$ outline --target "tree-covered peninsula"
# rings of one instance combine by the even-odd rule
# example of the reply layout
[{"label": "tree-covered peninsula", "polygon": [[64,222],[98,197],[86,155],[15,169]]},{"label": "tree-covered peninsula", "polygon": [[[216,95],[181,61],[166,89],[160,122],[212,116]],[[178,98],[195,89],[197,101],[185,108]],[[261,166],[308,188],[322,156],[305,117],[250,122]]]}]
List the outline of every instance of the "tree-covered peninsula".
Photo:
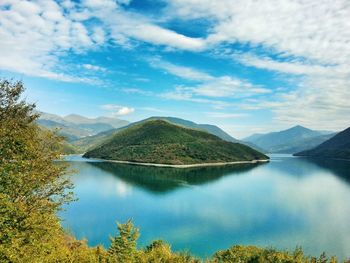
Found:
[{"label": "tree-covered peninsula", "polygon": [[237,162],[267,160],[269,157],[243,144],[225,141],[214,135],[201,130],[191,129],[174,124],[164,120],[150,120],[130,127],[119,132],[99,146],[85,153],[83,157],[142,163],[147,163],[177,165],[209,164]]}]

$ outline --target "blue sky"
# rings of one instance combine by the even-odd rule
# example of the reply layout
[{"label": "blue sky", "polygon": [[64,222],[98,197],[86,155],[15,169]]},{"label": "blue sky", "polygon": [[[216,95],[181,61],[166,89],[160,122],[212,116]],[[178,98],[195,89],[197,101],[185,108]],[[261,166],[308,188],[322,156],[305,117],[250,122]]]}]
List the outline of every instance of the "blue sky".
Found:
[{"label": "blue sky", "polygon": [[216,124],[234,136],[239,138],[253,133],[284,129],[298,124],[317,129],[340,130],[349,126],[350,109],[348,100],[350,96],[350,6],[347,0],[323,1],[307,0],[260,0],[224,0],[220,1],[204,0],[95,0],[69,1],[39,0],[35,1],[1,0],[0,5],[0,77],[23,80],[26,87],[26,98],[32,102],[36,102],[39,110],[62,115],[74,113],[92,117],[107,115],[133,121],[153,116],[175,116],[201,123]]}]

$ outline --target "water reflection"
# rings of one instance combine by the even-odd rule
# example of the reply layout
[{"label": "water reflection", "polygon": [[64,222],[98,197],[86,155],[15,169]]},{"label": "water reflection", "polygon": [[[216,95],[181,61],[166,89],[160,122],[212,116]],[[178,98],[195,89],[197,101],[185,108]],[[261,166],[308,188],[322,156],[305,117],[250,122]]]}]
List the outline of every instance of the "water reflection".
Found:
[{"label": "water reflection", "polygon": [[102,162],[91,162],[88,164],[114,175],[128,184],[142,188],[153,193],[164,193],[172,191],[178,188],[206,184],[217,180],[222,177],[229,175],[236,175],[244,173],[262,164],[244,164],[220,167],[212,167],[192,168],[186,169],[164,168],[145,166],[141,166]]},{"label": "water reflection", "polygon": [[310,158],[304,158],[300,157],[299,159],[316,165],[321,168],[330,172],[349,183],[350,183],[350,161],[339,160],[333,159]]},{"label": "water reflection", "polygon": [[349,181],[350,163],[339,161],[323,161],[287,156],[273,155],[270,163],[254,166],[242,166],[190,169],[178,169],[132,166],[100,162],[82,162],[81,158],[71,162],[72,168],[80,172],[73,177],[76,186],[75,191],[79,201],[68,206],[67,211],[61,214],[65,226],[79,238],[86,237],[91,245],[102,244],[109,246],[108,236],[115,233],[115,221],[125,221],[129,218],[133,218],[137,226],[141,228],[140,244],[144,245],[159,238],[169,241],[174,249],[188,249],[197,255],[204,257],[219,249],[223,249],[235,244],[270,246],[282,249],[293,249],[300,244],[308,254],[317,255],[324,251],[331,255],[336,255],[343,259],[350,256],[350,225],[348,221],[350,213],[350,186]]}]

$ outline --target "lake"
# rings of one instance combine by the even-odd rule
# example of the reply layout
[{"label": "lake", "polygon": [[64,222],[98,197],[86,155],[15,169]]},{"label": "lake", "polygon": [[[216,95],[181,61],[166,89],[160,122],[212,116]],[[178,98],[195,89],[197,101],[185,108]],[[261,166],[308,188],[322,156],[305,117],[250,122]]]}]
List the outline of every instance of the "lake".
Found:
[{"label": "lake", "polygon": [[68,205],[65,211],[60,214],[64,227],[79,238],[87,238],[90,245],[102,244],[109,247],[109,235],[116,235],[116,221],[124,222],[131,217],[141,233],[139,245],[144,246],[156,239],[163,239],[170,243],[174,250],[187,250],[203,259],[218,250],[227,248],[235,244],[252,245],[292,250],[297,246],[301,246],[308,255],[319,255],[324,251],[329,255],[336,255],[341,259],[350,258],[350,162],[333,160],[316,160],[293,157],[289,155],[271,155],[271,162],[257,165],[239,165],[227,167],[184,169],[145,167],[94,161],[89,161],[78,156],[66,157],[77,173],[72,177],[75,187],[74,192],[79,200]]}]

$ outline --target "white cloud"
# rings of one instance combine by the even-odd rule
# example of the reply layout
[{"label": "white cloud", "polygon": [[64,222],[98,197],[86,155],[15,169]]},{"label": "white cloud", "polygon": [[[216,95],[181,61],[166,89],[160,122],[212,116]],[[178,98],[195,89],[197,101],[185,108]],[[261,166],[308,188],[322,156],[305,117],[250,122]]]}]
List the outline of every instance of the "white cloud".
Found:
[{"label": "white cloud", "polygon": [[104,104],[106,105],[102,105],[101,107],[106,110],[111,111],[113,116],[123,116],[128,115],[134,112],[135,110],[134,108],[130,107],[123,106],[119,105],[111,104]]},{"label": "white cloud", "polygon": [[[204,72],[188,67],[175,65],[165,61],[156,60],[156,62],[151,61],[151,65],[165,70],[169,73],[186,80],[198,82],[199,83],[192,86],[179,86],[175,88],[175,90],[161,94],[161,96],[168,99],[183,100],[205,103],[211,102],[210,98],[235,98],[248,97],[257,95],[270,93],[270,90],[259,86],[255,86],[245,80],[238,79],[231,76],[214,76]],[[217,104],[217,101],[214,101],[210,104]],[[206,96],[206,99],[202,98]]]},{"label": "white cloud", "polygon": [[153,21],[144,16],[143,16],[125,11],[112,0],[97,1],[93,0],[86,0],[84,6],[89,8],[92,16],[100,20],[110,32],[110,37],[117,43],[128,48],[130,47],[130,40],[135,40],[172,48],[196,51],[203,50],[206,45],[204,39],[188,37],[184,35],[160,26]]},{"label": "white cloud", "polygon": [[[203,0],[171,0],[168,15],[184,19],[210,19],[214,22],[206,39],[206,46],[224,45],[216,50],[215,54],[222,53],[245,65],[276,72],[302,76],[294,82],[294,88],[289,91],[279,90],[265,101],[240,105],[246,109],[271,109],[275,114],[275,122],[291,125],[298,123],[317,128],[342,129],[349,125],[347,121],[350,111],[345,99],[350,97],[350,19],[350,6],[347,0],[324,1],[310,0],[264,0],[260,1],[250,0],[240,0],[236,1],[226,0],[219,1]],[[226,43],[240,43],[251,46],[249,53],[233,51]],[[262,50],[264,55],[258,55],[253,52]]]},{"label": "white cloud", "polygon": [[171,0],[171,12],[175,16],[187,19],[201,18],[205,19],[212,18],[215,22],[206,43],[234,42],[249,43],[253,45],[261,45],[289,55],[299,56],[325,63],[344,63],[350,60],[350,48],[348,44],[350,38],[349,27],[350,7],[347,0],[324,1],[312,0],[264,0],[260,1],[250,0],[240,0],[236,1],[226,0],[219,1],[203,0]]},{"label": "white cloud", "polygon": [[[339,128],[344,126],[349,115],[349,108],[344,98],[350,98],[350,6],[347,0],[322,1],[314,0],[223,0],[219,1],[205,0],[167,0],[168,11],[165,15],[159,14],[158,20],[130,12],[125,11],[124,6],[129,4],[130,0],[84,0],[78,3],[70,0],[59,1],[49,0],[1,0],[0,5],[0,69],[36,76],[64,81],[91,82],[90,79],[72,75],[67,64],[63,65],[62,61],[70,52],[81,54],[90,50],[94,50],[107,43],[120,45],[125,48],[131,48],[140,43],[145,42],[170,49],[176,49],[196,52],[201,51],[216,53],[221,52],[246,66],[288,74],[303,76],[295,82],[295,89],[287,92],[282,90],[270,95],[269,101],[240,105],[243,107],[255,109],[268,108],[274,112],[276,121],[331,125]],[[260,94],[267,94],[271,92],[267,88],[252,85],[249,81],[235,78],[231,76],[218,76],[205,72],[160,61],[153,61],[153,65],[183,79],[196,83],[192,85],[180,87],[160,95],[167,98],[204,103],[208,103],[217,108],[224,108],[226,102],[215,100],[215,98],[245,98]],[[207,34],[200,37],[190,37],[167,28],[158,22],[173,19],[186,20],[190,24],[192,19],[200,19],[208,21]],[[239,55],[228,44],[239,43],[250,47],[249,53],[242,51]],[[91,65],[90,70],[98,70],[97,66]]]},{"label": "white cloud", "polygon": [[[129,5],[129,0],[85,0],[80,3],[76,3],[68,0],[60,2],[52,0],[24,0],[16,1],[2,0],[0,4],[0,70],[6,70],[29,75],[55,79],[65,81],[84,81],[83,78],[76,77],[62,71],[61,62],[69,52],[81,53],[96,48],[111,39],[115,42],[126,47],[131,47],[131,41],[138,41],[180,49],[199,50],[204,47],[204,40],[199,38],[191,38],[162,27],[143,16],[124,11],[120,4]],[[91,19],[95,19],[97,25],[91,25]],[[68,73],[69,65],[65,65]]]},{"label": "white cloud", "polygon": [[254,95],[261,94],[271,93],[271,91],[265,88],[261,87],[255,87],[250,83],[246,81],[231,77],[232,76],[224,76],[220,77],[217,77],[210,81],[195,87],[193,90],[195,94],[202,96],[211,97],[249,97]]},{"label": "white cloud", "polygon": [[97,44],[103,44],[105,41],[105,33],[102,27],[93,27],[93,31],[92,38]]},{"label": "white cloud", "polygon": [[158,68],[164,69],[167,72],[171,74],[179,77],[185,79],[197,81],[204,81],[213,80],[211,79],[215,78],[207,73],[188,67],[180,66],[157,59],[153,59],[149,60],[151,66]]},{"label": "white cloud", "polygon": [[[199,38],[191,38],[167,29],[161,27],[150,23],[139,21],[137,23],[133,23],[132,20],[128,20],[122,29],[121,33],[128,36],[135,38],[142,41],[151,43],[157,45],[164,45],[170,47],[181,49],[197,51],[201,50],[205,48],[205,43],[203,39]],[[126,16],[125,18],[127,21],[128,19]],[[115,29],[118,30],[118,28]]]},{"label": "white cloud", "polygon": [[39,0],[37,1],[18,1],[4,2],[0,3],[0,69],[36,76],[61,80],[64,81],[84,81],[85,79],[66,74],[57,70],[61,55],[69,50],[80,51],[91,46],[92,42],[85,26],[81,23],[70,20],[65,14],[63,9],[54,1],[46,0],[48,1]]},{"label": "white cloud", "polygon": [[103,72],[107,71],[107,69],[96,65],[88,64],[83,64],[82,67],[88,70],[96,71],[100,71]]}]

